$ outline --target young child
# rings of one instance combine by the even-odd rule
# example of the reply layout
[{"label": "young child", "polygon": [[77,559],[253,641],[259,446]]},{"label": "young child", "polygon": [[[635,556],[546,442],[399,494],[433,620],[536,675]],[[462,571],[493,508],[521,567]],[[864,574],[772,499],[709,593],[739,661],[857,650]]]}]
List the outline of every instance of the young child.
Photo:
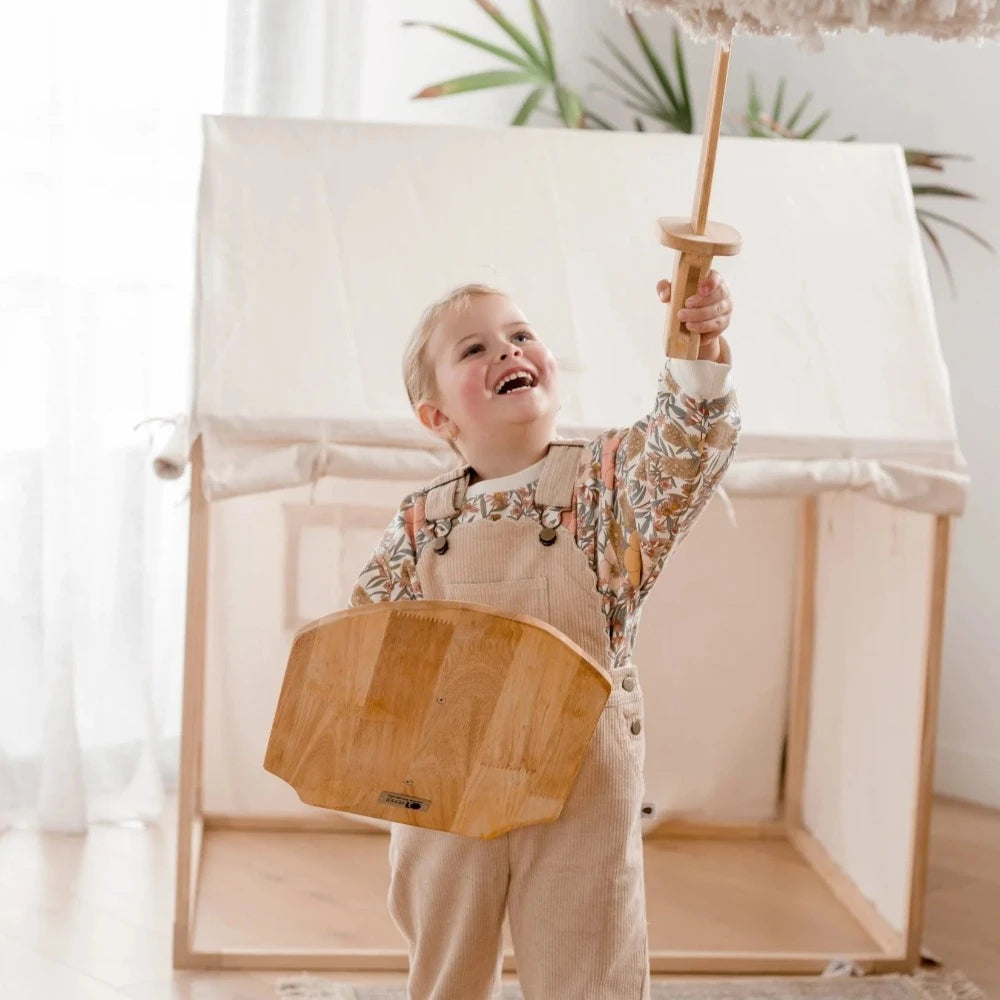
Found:
[{"label": "young child", "polygon": [[[642,693],[631,656],[642,605],[667,557],[704,508],[732,458],[740,429],[725,339],[732,310],[727,286],[713,270],[680,317],[703,337],[697,361],[666,360],[651,412],[631,426],[607,431],[590,442],[553,439],[559,395],[556,361],[513,301],[497,289],[474,284],[457,290],[427,309],[404,354],[404,380],[420,422],[453,445],[463,464],[424,489],[406,497],[353,591],[351,606],[386,600],[441,599],[470,601],[547,620],[605,666],[613,688],[561,817],[487,840],[391,824],[389,912],[409,943],[411,1000],[487,1000],[499,994],[503,918],[507,912],[525,1000],[647,1000],[650,991],[640,818],[645,740]],[[670,301],[670,282],[656,286],[662,302]]]}]

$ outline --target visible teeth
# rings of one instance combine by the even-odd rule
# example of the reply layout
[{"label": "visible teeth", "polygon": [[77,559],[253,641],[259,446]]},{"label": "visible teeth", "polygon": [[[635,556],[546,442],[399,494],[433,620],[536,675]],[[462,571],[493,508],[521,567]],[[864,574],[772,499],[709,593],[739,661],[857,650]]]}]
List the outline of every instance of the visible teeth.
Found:
[{"label": "visible teeth", "polygon": [[495,393],[499,394],[503,388],[507,383],[523,377],[528,379],[530,385],[510,390],[510,392],[523,391],[532,387],[534,381],[530,373],[525,370],[519,370],[509,374],[499,381],[495,387]]}]

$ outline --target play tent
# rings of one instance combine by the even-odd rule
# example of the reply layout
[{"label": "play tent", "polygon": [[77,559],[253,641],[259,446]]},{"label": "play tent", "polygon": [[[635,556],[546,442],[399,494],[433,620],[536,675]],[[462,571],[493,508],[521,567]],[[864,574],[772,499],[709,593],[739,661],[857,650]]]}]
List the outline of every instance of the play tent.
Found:
[{"label": "play tent", "polygon": [[[401,347],[426,303],[460,282],[485,281],[510,290],[561,362],[563,393],[560,434],[577,437],[636,420],[651,406],[662,359],[663,308],[653,290],[674,261],[654,236],[657,216],[682,214],[689,203],[700,149],[697,137],[532,129],[503,130],[205,116],[194,322],[195,390],[188,421],[156,459],[162,476],[192,468],[190,562],[180,799],[175,961],[178,966],[404,970],[406,946],[385,911],[387,828],[378,822],[307,807],[261,764],[294,630],[340,607],[402,496],[455,462],[409,413],[400,375]],[[962,508],[967,487],[903,155],[897,146],[728,138],[720,148],[711,215],[743,232],[743,255],[719,262],[738,303],[730,335],[745,431],[724,491],[681,545],[646,605],[635,654],[646,702],[646,868],[652,969],[679,972],[815,972],[844,957],[872,971],[909,968],[919,960],[949,523]]]}]

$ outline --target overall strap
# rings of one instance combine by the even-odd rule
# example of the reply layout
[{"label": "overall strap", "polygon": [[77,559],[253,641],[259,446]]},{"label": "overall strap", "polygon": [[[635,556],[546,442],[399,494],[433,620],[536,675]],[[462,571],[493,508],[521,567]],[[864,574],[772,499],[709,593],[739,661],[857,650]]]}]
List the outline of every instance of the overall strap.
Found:
[{"label": "overall strap", "polygon": [[425,498],[425,519],[429,522],[449,520],[460,512],[460,502],[464,495],[467,483],[469,466],[465,465],[452,470],[440,476],[427,487]]},{"label": "overall strap", "polygon": [[541,509],[555,508],[563,510],[573,507],[575,486],[578,478],[578,470],[584,448],[588,442],[584,439],[565,439],[551,442],[549,452],[535,494],[535,505]]}]

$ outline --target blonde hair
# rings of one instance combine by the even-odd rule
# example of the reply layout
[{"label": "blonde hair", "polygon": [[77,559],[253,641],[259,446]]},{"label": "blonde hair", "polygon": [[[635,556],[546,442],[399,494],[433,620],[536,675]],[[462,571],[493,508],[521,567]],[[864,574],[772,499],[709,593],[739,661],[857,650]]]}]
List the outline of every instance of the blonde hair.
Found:
[{"label": "blonde hair", "polygon": [[[433,361],[426,357],[426,349],[433,332],[448,312],[465,310],[474,297],[506,294],[501,290],[485,284],[469,283],[454,289],[427,307],[410,337],[404,350],[402,362],[402,372],[404,383],[411,406],[416,414],[420,404],[434,401],[437,393]],[[460,452],[453,442],[449,442],[453,451],[461,457]]]}]

